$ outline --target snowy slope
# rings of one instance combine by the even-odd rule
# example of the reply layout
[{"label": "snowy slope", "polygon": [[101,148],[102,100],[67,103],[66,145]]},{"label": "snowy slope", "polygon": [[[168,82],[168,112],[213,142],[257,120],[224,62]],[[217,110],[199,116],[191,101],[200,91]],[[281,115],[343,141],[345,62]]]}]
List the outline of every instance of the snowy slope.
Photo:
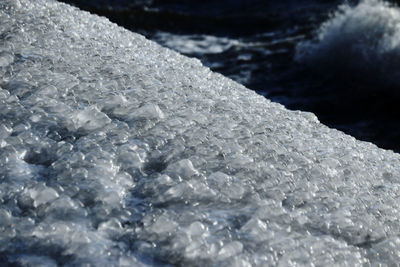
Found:
[{"label": "snowy slope", "polygon": [[397,264],[400,260],[399,155],[358,140],[320,124],[315,116],[309,113],[289,111],[234,82],[203,67],[198,61],[180,55],[119,27],[105,19],[50,0],[7,0],[0,3],[0,262],[25,266],[88,265],[102,266],[167,265],[247,266],[254,265],[328,265]]}]

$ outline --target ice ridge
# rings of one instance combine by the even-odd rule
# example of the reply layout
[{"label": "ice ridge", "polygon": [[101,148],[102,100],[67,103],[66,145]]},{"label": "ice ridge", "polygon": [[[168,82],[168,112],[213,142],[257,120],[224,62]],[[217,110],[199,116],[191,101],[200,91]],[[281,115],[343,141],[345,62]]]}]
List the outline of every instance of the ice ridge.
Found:
[{"label": "ice ridge", "polygon": [[325,265],[362,266],[395,265],[400,261],[399,155],[353,138],[319,123],[313,114],[289,110],[202,66],[198,60],[187,58],[119,27],[105,19],[51,0],[7,0],[0,3],[0,263],[4,265],[31,266],[149,266],[167,265],[190,266],[318,266]]}]

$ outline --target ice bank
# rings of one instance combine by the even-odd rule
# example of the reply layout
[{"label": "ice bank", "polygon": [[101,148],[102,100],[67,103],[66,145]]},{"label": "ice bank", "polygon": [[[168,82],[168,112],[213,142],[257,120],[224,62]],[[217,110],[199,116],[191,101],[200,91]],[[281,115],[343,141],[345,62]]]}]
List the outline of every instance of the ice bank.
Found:
[{"label": "ice bank", "polygon": [[197,61],[163,48],[139,35],[120,28],[107,20],[54,1],[5,0],[0,5],[0,263],[27,266],[87,265],[100,266],[145,266],[150,265],[235,266],[356,265],[397,264],[400,260],[400,178],[400,156],[390,151],[385,151],[320,124],[313,114],[289,111],[234,82],[205,68]]}]

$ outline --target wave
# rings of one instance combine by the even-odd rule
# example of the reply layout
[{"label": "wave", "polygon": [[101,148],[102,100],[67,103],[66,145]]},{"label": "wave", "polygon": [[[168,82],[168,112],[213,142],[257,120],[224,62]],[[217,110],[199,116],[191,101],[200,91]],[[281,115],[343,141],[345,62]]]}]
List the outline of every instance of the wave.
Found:
[{"label": "wave", "polygon": [[157,41],[165,46],[184,54],[215,54],[222,53],[235,46],[240,46],[240,42],[237,40],[225,37],[221,37],[209,35],[198,35],[194,34],[190,35],[180,35],[164,32],[158,32],[153,36],[153,40]]},{"label": "wave", "polygon": [[362,84],[364,88],[392,88],[400,85],[400,9],[395,5],[379,0],[363,0],[356,5],[342,4],[330,18],[319,27],[313,40],[301,42],[297,45],[295,59],[299,62],[306,64],[309,68],[336,79],[340,82],[349,81],[353,83]]}]

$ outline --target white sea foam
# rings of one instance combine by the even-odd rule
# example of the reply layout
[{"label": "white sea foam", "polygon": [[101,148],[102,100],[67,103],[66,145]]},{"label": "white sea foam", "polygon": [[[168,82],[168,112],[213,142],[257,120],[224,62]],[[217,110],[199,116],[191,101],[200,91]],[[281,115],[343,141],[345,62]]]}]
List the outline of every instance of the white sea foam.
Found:
[{"label": "white sea foam", "polygon": [[163,32],[159,32],[152,38],[167,47],[171,48],[181,53],[188,54],[212,54],[221,53],[233,47],[241,45],[239,41],[237,40],[224,37],[219,37],[208,35],[177,35]]},{"label": "white sea foam", "polygon": [[[119,27],[105,19],[50,0],[9,0],[0,2],[0,46],[2,51],[0,77],[0,263],[27,266],[135,266],[158,265],[260,266],[337,265],[357,266],[368,265],[396,265],[399,261],[399,192],[400,156],[321,125],[313,114],[289,111],[234,82],[202,66],[199,61],[182,56]],[[391,10],[388,6],[371,2],[385,10]]]},{"label": "white sea foam", "polygon": [[328,20],[321,25],[314,40],[300,43],[297,48],[296,58],[300,61],[308,64],[311,68],[318,69],[333,75],[342,75],[358,81],[374,82],[374,86],[379,83],[382,86],[398,86],[400,82],[400,10],[398,7],[381,0],[362,0],[356,5],[343,4],[338,9]]}]

